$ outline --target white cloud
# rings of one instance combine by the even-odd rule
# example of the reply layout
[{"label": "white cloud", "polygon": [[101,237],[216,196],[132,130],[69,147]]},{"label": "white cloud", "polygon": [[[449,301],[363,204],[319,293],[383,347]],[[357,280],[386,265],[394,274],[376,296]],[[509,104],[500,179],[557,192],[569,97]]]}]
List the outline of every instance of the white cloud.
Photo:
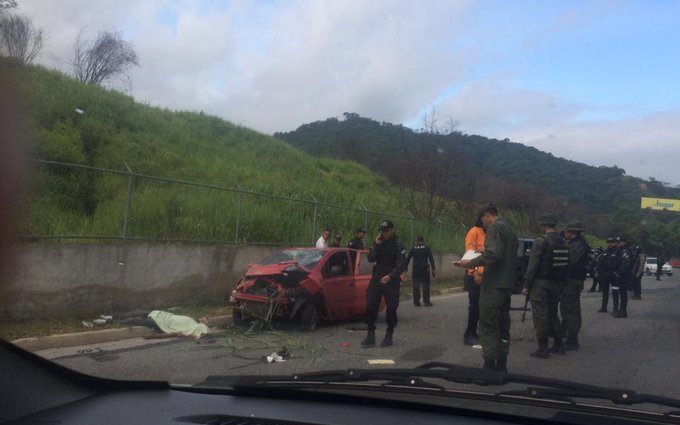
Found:
[{"label": "white cloud", "polygon": [[[382,120],[400,122],[409,118],[450,84],[457,72],[456,57],[445,42],[454,37],[466,7],[466,2],[430,2],[427,8],[409,1],[339,1],[311,2],[299,0],[266,3],[252,2],[211,3],[186,1],[109,2],[63,1],[57,2],[38,1],[22,3],[20,8],[50,33],[49,54],[40,59],[41,63],[67,70],[73,43],[80,28],[85,27],[92,32],[117,28],[133,43],[139,54],[141,67],[130,71],[135,98],[157,105],[178,108],[201,109],[266,132],[295,128],[302,123],[351,111]],[[176,13],[178,17],[176,28],[158,18],[159,12]]]},{"label": "white cloud", "polygon": [[[165,107],[205,111],[264,132],[290,130],[302,124],[352,111],[375,119],[398,123],[409,122],[456,83],[465,88],[438,107],[440,115],[452,115],[466,131],[493,137],[507,138],[593,165],[619,165],[635,176],[653,176],[680,184],[680,173],[673,162],[678,156],[674,150],[680,139],[680,111],[642,115],[637,111],[625,111],[636,118],[585,121],[584,118],[621,112],[621,106],[586,105],[545,91],[524,88],[511,81],[522,70],[504,61],[544,44],[553,35],[579,23],[590,23],[612,6],[608,1],[576,13],[569,10],[536,30],[523,20],[516,22],[502,20],[500,26],[475,21],[469,2],[430,1],[425,8],[420,2],[379,0],[289,1],[261,2],[250,0],[227,2],[200,2],[189,0],[148,0],[143,2],[72,0],[20,0],[20,12],[33,17],[35,24],[47,30],[49,37],[41,63],[68,71],[74,39],[84,26],[91,36],[100,30],[120,30],[139,52],[140,67],[131,70],[132,93],[138,100]],[[479,77],[494,71],[494,77]]]},{"label": "white cloud", "polygon": [[564,157],[595,166],[606,165],[623,167],[628,174],[645,178],[650,176],[676,184],[680,184],[680,174],[677,164],[680,154],[680,109],[628,116],[616,119],[589,119],[583,118],[602,112],[611,112],[604,115],[616,115],[627,108],[616,105],[608,108],[575,103],[547,92],[524,89],[499,78],[473,82],[438,107],[438,114],[445,116],[451,116],[460,123],[460,129],[466,132],[502,139],[506,138],[550,152],[557,156]]}]

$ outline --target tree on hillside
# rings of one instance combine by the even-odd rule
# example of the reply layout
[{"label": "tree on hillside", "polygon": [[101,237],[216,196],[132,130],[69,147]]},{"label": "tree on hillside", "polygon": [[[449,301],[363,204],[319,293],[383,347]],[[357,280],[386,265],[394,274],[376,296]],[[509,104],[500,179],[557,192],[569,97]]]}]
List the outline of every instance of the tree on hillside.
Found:
[{"label": "tree on hillside", "polygon": [[0,16],[0,51],[5,55],[16,59],[24,64],[32,62],[42,49],[45,41],[45,32],[40,28],[36,28],[28,17],[19,15],[14,15],[4,14]]},{"label": "tree on hillside", "polygon": [[87,41],[83,39],[83,30],[80,31],[74,46],[74,56],[72,64],[75,78],[86,83],[100,85],[114,77],[118,78],[127,88],[130,84],[129,78],[126,73],[129,68],[134,65],[139,66],[138,57],[131,43],[123,40],[119,32],[100,32],[94,40]]},{"label": "tree on hillside", "polygon": [[15,8],[17,7],[17,3],[16,0],[0,0],[0,13],[4,10]]}]

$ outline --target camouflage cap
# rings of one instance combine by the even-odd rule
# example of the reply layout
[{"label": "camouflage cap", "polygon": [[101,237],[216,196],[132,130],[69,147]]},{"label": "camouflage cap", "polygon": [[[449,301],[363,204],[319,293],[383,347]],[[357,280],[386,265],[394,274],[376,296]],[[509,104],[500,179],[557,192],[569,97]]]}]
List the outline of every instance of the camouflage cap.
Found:
[{"label": "camouflage cap", "polygon": [[582,222],[578,220],[570,220],[567,225],[565,231],[570,232],[570,231],[581,232],[585,230]]},{"label": "camouflage cap", "polygon": [[544,214],[540,216],[540,219],[539,224],[542,225],[550,226],[554,226],[556,225],[558,221],[554,214]]}]

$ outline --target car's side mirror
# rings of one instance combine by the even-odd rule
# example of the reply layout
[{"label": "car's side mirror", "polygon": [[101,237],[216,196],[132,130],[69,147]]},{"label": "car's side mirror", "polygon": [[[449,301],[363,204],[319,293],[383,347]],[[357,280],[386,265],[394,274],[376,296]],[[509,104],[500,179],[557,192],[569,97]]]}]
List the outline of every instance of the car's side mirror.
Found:
[{"label": "car's side mirror", "polygon": [[339,265],[335,265],[331,267],[330,272],[331,275],[337,275],[342,273],[343,269],[343,267]]}]

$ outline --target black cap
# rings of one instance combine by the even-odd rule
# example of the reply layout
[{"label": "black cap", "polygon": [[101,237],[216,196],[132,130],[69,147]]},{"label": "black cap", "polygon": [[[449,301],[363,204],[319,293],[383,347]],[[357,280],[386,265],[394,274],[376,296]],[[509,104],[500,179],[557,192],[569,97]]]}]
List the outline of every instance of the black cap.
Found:
[{"label": "black cap", "polygon": [[361,227],[355,230],[355,233],[361,233],[359,232],[367,233],[367,230],[365,228]]},{"label": "black cap", "polygon": [[388,220],[384,220],[380,225],[380,229],[392,229],[394,228],[394,224],[392,221]]},{"label": "black cap", "polygon": [[622,236],[618,236],[617,238],[616,236],[616,242],[627,242],[626,238]]},{"label": "black cap", "polygon": [[342,236],[340,234],[336,234],[335,237],[335,239],[340,240],[342,239]]},{"label": "black cap", "polygon": [[616,241],[614,237],[608,237],[606,241],[608,243],[615,243]]}]

